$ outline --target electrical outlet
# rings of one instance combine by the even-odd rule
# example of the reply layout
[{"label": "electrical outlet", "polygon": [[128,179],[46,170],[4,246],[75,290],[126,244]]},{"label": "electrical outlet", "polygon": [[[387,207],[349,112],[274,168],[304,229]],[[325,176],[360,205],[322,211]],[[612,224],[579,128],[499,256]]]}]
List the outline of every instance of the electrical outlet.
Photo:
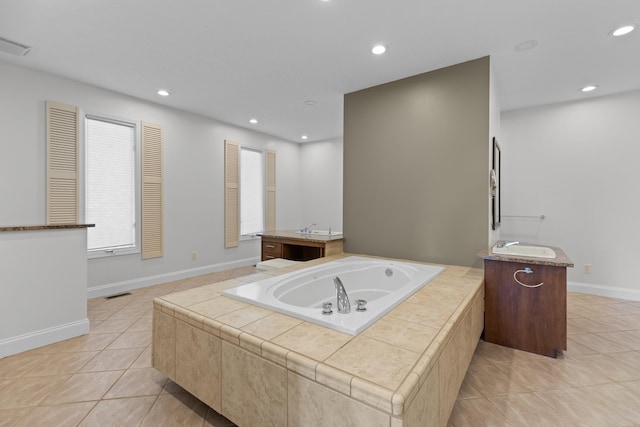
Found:
[{"label": "electrical outlet", "polygon": [[197,252],[193,251],[192,254],[191,259],[192,257],[192,261],[195,261],[197,258]]},{"label": "electrical outlet", "polygon": [[591,274],[591,264],[585,263],[583,266],[583,274]]}]

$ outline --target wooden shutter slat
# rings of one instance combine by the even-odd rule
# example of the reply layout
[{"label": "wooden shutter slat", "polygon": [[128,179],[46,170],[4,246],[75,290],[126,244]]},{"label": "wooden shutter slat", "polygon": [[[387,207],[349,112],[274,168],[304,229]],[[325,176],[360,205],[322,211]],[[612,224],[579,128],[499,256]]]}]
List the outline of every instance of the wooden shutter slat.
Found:
[{"label": "wooden shutter slat", "polygon": [[46,189],[47,199],[46,204],[47,208],[46,219],[48,224],[78,224],[79,218],[78,171],[79,167],[79,111],[77,107],[48,101],[45,104],[46,113],[47,179]]},{"label": "wooden shutter slat", "polygon": [[150,123],[142,122],[142,258],[146,259],[159,257],[163,256],[164,229],[163,224],[163,143],[162,126]]},{"label": "wooden shutter slat", "polygon": [[225,139],[225,223],[224,227],[225,231],[225,248],[239,247],[239,157],[240,153],[239,144]]},{"label": "wooden shutter slat", "polygon": [[276,226],[276,153],[272,150],[266,150],[266,219],[265,226],[266,230],[275,230]]}]

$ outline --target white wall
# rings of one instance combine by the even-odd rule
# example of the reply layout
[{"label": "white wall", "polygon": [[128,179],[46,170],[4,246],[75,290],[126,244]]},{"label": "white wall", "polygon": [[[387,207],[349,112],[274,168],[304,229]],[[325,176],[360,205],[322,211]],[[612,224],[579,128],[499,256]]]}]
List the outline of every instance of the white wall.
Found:
[{"label": "white wall", "polygon": [[301,222],[297,228],[301,228],[311,223],[317,223],[317,228],[326,230],[330,225],[334,231],[343,231],[342,224],[343,155],[342,138],[306,143],[300,146],[301,180]]},{"label": "white wall", "polygon": [[[504,238],[561,247],[575,264],[575,268],[568,270],[568,279],[573,289],[592,293],[640,300],[640,283],[637,279],[637,264],[640,257],[640,168],[637,163],[640,158],[640,90],[616,95],[592,98],[580,101],[506,112],[502,114],[503,166],[503,213],[510,215],[545,215],[547,219],[504,219],[501,234]],[[583,273],[584,264],[591,264],[591,274]]]},{"label": "white wall", "polygon": [[[487,161],[488,166],[487,177],[487,182],[489,182],[489,174],[493,166],[493,139],[496,138],[501,149],[505,142],[501,136],[500,107],[497,82],[494,68],[491,65],[490,71],[489,122],[489,157]],[[500,239],[501,233],[501,227],[497,227],[494,231],[492,224],[488,224],[488,241],[490,245]],[[493,203],[490,190],[488,190],[489,195],[488,212],[489,221],[493,220],[492,209]]]},{"label": "white wall", "polygon": [[[44,101],[51,100],[81,107],[85,111],[159,123],[164,127],[165,239],[165,256],[143,262],[139,254],[88,260],[88,284],[90,296],[97,296],[183,277],[255,262],[259,257],[259,240],[242,242],[239,248],[225,249],[223,242],[223,141],[228,138],[257,148],[269,148],[277,150],[277,229],[295,229],[301,224],[302,174],[314,173],[315,163],[308,173],[301,166],[300,145],[248,130],[48,74],[0,62],[0,115],[3,119],[0,128],[0,225],[40,225],[45,223],[45,172]],[[317,191],[325,191],[318,180],[310,178],[306,182]],[[335,193],[335,199],[341,203],[341,195],[334,190],[327,190],[328,195]],[[311,211],[316,200],[310,199],[305,204]],[[326,144],[330,156],[335,152],[333,144]],[[318,145],[318,155],[325,157],[323,145]],[[336,202],[321,200],[322,208]],[[196,261],[191,260],[192,251],[199,253]],[[323,215],[319,221],[326,221]]]}]

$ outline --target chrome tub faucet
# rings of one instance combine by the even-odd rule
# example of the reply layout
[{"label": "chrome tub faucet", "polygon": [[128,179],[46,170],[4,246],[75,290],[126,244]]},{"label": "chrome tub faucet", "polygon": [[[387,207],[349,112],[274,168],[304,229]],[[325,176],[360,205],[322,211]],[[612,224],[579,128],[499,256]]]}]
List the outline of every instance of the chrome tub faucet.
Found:
[{"label": "chrome tub faucet", "polygon": [[337,305],[338,313],[345,314],[351,312],[351,307],[349,299],[346,291],[339,277],[335,276],[333,280],[334,282],[337,294]]}]

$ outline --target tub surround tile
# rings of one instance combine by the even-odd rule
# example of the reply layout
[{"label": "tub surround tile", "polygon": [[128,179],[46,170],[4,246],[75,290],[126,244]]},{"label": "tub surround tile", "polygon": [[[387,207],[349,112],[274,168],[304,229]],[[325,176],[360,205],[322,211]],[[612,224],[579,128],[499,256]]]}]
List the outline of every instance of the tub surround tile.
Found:
[{"label": "tub surround tile", "polygon": [[[222,396],[221,413],[238,425],[272,426],[276,427],[287,425],[287,369],[284,368],[228,343],[222,342],[222,389],[226,391]],[[243,402],[253,402],[253,405],[244,405]]]},{"label": "tub surround tile", "polygon": [[239,328],[248,333],[266,340],[270,340],[286,332],[296,326],[304,322],[304,321],[293,317],[278,313],[271,312],[270,314],[258,320],[243,326]]},{"label": "tub surround tile", "polygon": [[176,373],[175,380],[187,390],[197,396],[210,407],[221,408],[221,362],[222,352],[221,348],[222,340],[190,325],[178,322],[176,330]]},{"label": "tub surround tile", "polygon": [[303,356],[293,351],[287,352],[286,361],[286,368],[291,371],[308,378],[312,380],[316,380],[316,367],[318,366],[318,362],[312,359]]},{"label": "tub surround tile", "polygon": [[[396,390],[422,354],[414,352],[360,335],[350,341],[328,358],[325,363],[347,372],[351,372],[357,376],[392,390]],[[386,357],[380,358],[380,354]]]},{"label": "tub surround tile", "polygon": [[289,426],[297,426],[329,425],[342,426],[352,426],[361,425],[371,427],[389,427],[389,415],[364,404],[356,400],[346,398],[341,394],[294,373],[289,372],[287,385],[289,390],[290,402],[287,415]]},{"label": "tub surround tile", "polygon": [[351,392],[351,382],[354,376],[345,372],[325,364],[319,364],[316,366],[315,381],[345,395],[349,396]]},{"label": "tub surround tile", "polygon": [[391,414],[393,411],[393,392],[383,387],[357,377],[354,377],[351,381],[351,397],[359,401],[367,404],[387,413]]},{"label": "tub surround tile", "polygon": [[169,376],[175,378],[176,346],[176,319],[165,313],[155,310],[154,313],[154,326],[152,349],[152,365],[157,369],[163,372]]},{"label": "tub surround tile", "polygon": [[[316,411],[315,407],[353,405],[373,417],[371,422],[397,426],[418,426],[417,422],[432,405],[441,406],[439,399],[450,398],[448,390],[441,396],[441,389],[454,390],[456,383],[464,379],[463,362],[470,362],[474,349],[467,343],[457,350],[470,354],[459,358],[454,347],[466,339],[476,342],[482,328],[483,293],[482,276],[473,268],[448,268],[443,273],[410,300],[404,302],[358,336],[353,336],[222,296],[218,296],[185,306],[175,302],[188,304],[218,291],[238,285],[238,280],[223,282],[203,291],[156,298],[154,302],[155,327],[169,327],[164,336],[154,333],[153,365],[172,378],[176,378],[170,369],[190,354],[200,354],[202,350],[189,335],[216,338],[221,344],[221,357],[211,357],[221,361],[221,380],[210,379],[207,384],[220,383],[222,392],[219,404],[203,397],[206,391],[193,389],[185,383],[194,383],[206,361],[185,362],[185,369],[191,369],[188,379],[176,381],[237,424],[286,425],[286,416],[304,420]],[[328,403],[320,399],[308,408],[295,408],[293,387],[303,387],[302,394],[312,391],[328,398]],[[447,347],[452,348],[447,355],[452,359],[453,369],[462,371],[462,377],[456,373],[450,383],[441,383],[438,363]],[[348,256],[340,255],[317,260],[271,273],[277,275]],[[163,342],[168,351],[155,351],[155,343]],[[177,345],[187,350],[176,350],[175,340],[190,341]],[[440,408],[435,416],[430,411],[428,417],[441,417]],[[269,392],[275,396],[266,398],[261,394]],[[188,333],[182,331],[182,327],[193,329]],[[454,332],[462,338],[453,340]],[[176,357],[176,351],[187,352]],[[444,412],[451,411],[448,402]],[[159,368],[164,363],[169,371]],[[298,425],[289,418],[289,425]],[[424,310],[424,304],[429,304],[429,310]],[[175,344],[166,346],[172,338]],[[245,406],[240,402],[253,402]]]},{"label": "tub surround tile", "polygon": [[190,309],[199,313],[204,316],[214,319],[244,307],[248,307],[248,304],[223,296],[220,296],[215,298],[202,302],[190,306]]},{"label": "tub surround tile", "polygon": [[221,296],[221,292],[209,285],[201,287],[171,294],[162,297],[162,299],[176,305],[187,307]]},{"label": "tub surround tile", "polygon": [[227,325],[237,328],[241,328],[246,325],[259,320],[273,313],[274,312],[252,305],[247,306],[217,318],[218,321]]},{"label": "tub surround tile", "polygon": [[384,317],[365,330],[361,335],[418,353],[422,353],[428,347],[439,331],[438,329],[414,323],[398,318]]},{"label": "tub surround tile", "polygon": [[294,351],[318,361],[323,361],[341,347],[351,340],[353,336],[307,322],[303,322],[271,340],[273,343]]},{"label": "tub surround tile", "polygon": [[440,387],[439,382],[439,375],[437,365],[429,374],[426,379],[419,388],[416,388],[415,395],[412,399],[407,399],[402,412],[403,414],[402,425],[395,419],[395,425],[392,421],[392,427],[399,424],[403,427],[442,426],[446,421],[446,419],[441,419],[439,410],[440,402],[439,391]]}]

